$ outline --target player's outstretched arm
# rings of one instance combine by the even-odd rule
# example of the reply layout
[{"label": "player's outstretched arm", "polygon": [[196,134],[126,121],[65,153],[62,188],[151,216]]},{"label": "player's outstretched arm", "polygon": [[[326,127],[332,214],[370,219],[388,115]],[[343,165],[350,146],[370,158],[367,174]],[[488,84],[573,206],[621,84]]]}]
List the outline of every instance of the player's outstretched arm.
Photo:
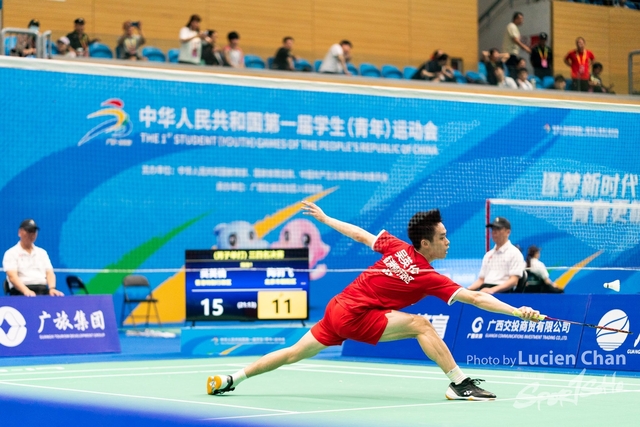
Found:
[{"label": "player's outstretched arm", "polygon": [[462,289],[455,295],[454,300],[473,305],[484,310],[509,315],[515,315],[516,311],[518,312],[517,316],[525,320],[531,320],[538,321],[539,311],[527,306],[523,306],[517,309],[514,307],[499,300],[493,296],[484,292],[472,291],[466,289]]},{"label": "player's outstretched arm", "polygon": [[304,215],[310,215],[320,222],[351,238],[356,241],[360,242],[370,247],[372,246],[375,240],[376,236],[357,226],[338,220],[327,215],[314,203],[306,201],[302,201],[302,208]]}]

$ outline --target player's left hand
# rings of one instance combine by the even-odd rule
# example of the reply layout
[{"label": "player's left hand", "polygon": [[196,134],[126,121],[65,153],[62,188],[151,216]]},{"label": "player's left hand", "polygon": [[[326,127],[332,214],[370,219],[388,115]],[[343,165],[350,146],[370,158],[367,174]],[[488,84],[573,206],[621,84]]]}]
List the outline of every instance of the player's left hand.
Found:
[{"label": "player's left hand", "polygon": [[313,216],[317,220],[323,223],[327,216],[322,210],[322,209],[315,204],[311,202],[307,201],[301,201],[302,205],[301,209],[302,209],[304,214]]}]

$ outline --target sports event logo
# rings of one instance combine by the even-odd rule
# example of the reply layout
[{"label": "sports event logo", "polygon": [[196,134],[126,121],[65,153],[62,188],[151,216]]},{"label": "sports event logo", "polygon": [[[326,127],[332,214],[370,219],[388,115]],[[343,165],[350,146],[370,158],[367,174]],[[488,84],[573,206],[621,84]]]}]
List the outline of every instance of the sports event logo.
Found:
[{"label": "sports event logo", "polygon": [[109,118],[86,133],[83,138],[78,142],[78,147],[90,141],[103,134],[116,138],[120,138],[128,136],[131,132],[133,128],[129,115],[123,110],[124,104],[122,100],[115,98],[111,98],[101,103],[101,107],[106,107],[88,115],[86,119],[91,119],[97,117],[108,116]]},{"label": "sports event logo", "polygon": [[12,307],[4,306],[0,308],[0,345],[7,347],[15,347],[21,344],[25,339],[27,332],[26,323],[25,319],[19,311]]},{"label": "sports event logo", "polygon": [[[613,351],[620,347],[625,341],[628,334],[599,329],[596,334],[596,340],[601,349],[607,351]],[[629,331],[630,326],[628,315],[623,311],[619,309],[613,309],[603,315],[598,324],[600,326]]]}]

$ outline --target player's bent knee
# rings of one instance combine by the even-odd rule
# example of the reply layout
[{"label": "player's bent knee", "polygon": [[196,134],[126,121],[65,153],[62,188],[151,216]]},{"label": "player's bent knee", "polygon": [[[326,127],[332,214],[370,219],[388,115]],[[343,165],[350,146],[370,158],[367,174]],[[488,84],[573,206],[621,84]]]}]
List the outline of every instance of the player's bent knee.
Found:
[{"label": "player's bent knee", "polygon": [[434,330],[432,325],[424,316],[413,316],[412,325],[415,330],[418,334],[422,334],[430,332]]}]

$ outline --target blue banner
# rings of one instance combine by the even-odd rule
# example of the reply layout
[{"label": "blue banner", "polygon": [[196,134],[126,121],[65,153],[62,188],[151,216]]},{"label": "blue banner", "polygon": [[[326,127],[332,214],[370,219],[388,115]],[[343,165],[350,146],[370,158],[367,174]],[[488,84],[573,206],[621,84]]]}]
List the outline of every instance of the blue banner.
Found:
[{"label": "blue banner", "polygon": [[[438,298],[433,297],[424,299],[413,305],[401,311],[422,316],[430,321],[437,333],[445,342],[449,348],[453,348],[463,303],[455,303],[450,306]],[[391,342],[380,342],[375,346],[350,340],[344,342],[342,356],[395,358],[424,360],[426,356],[415,339],[408,339]]]},{"label": "blue banner", "polygon": [[633,334],[622,333],[590,328],[585,328],[582,339],[577,364],[577,368],[617,370],[629,370],[640,371],[640,313],[638,309],[640,305],[640,295],[613,295],[609,296],[592,296],[585,322],[590,324],[633,332]]},{"label": "blue banner", "polygon": [[279,325],[270,324],[262,326],[244,326],[240,325],[223,327],[203,327],[183,328],[181,334],[181,354],[186,355],[232,356],[261,355],[293,345],[308,332],[310,328],[299,325]]},{"label": "blue banner", "polygon": [[[563,322],[551,321],[531,322],[482,310],[470,305],[464,305],[453,352],[457,362],[480,366],[495,365],[545,367],[575,367],[583,327]],[[588,295],[500,295],[498,298],[516,307],[525,305],[533,307],[552,317],[582,322],[585,317],[588,299]]]},{"label": "blue banner", "polygon": [[0,356],[15,356],[81,354],[120,352],[120,344],[111,296],[48,297],[44,296],[35,298],[19,297],[0,297]]},{"label": "blue banner", "polygon": [[[0,58],[0,81],[29,83],[4,85],[0,123],[0,200],[13,207],[1,211],[0,249],[16,245],[15,231],[23,218],[35,218],[41,228],[36,244],[47,250],[55,269],[91,271],[82,275],[91,293],[114,294],[121,283],[121,271],[149,270],[162,301],[181,301],[184,294],[182,268],[185,249],[309,248],[310,320],[319,320],[328,301],[379,255],[298,212],[299,200],[315,200],[329,215],[360,226],[375,234],[384,228],[405,241],[408,219],[418,210],[440,208],[451,244],[447,260],[433,263],[436,269],[446,270],[453,280],[464,286],[474,282],[485,250],[485,225],[488,208],[492,216],[506,216],[512,223],[511,240],[525,251],[530,244],[542,247],[542,261],[551,269],[551,279],[566,286],[566,293],[608,293],[602,284],[620,279],[622,294],[640,292],[640,273],[634,268],[640,258],[640,150],[629,150],[640,142],[639,107],[630,105],[505,97],[274,79],[52,61]],[[162,321],[183,321],[185,315],[160,303]],[[32,126],[19,126],[26,116],[35,118]]]}]

